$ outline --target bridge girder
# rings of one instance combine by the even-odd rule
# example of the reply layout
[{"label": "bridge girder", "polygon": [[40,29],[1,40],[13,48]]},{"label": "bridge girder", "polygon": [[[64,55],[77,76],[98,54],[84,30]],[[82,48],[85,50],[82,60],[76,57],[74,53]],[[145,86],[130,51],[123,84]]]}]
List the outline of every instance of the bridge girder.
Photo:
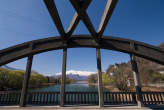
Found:
[{"label": "bridge girder", "polygon": [[64,44],[62,39],[60,36],[56,37],[52,37],[43,39],[26,42],[18,45],[14,46],[1,50],[0,51],[0,66],[4,65],[11,62],[15,61],[19,59],[27,57],[31,55],[35,55],[44,52],[55,50],[66,48],[76,48],[81,47],[98,48],[110,50],[113,50],[125,53],[132,54],[136,55],[136,56],[144,58],[164,65],[164,49],[154,46],[141,42],[136,41],[132,40],[114,37],[108,36],[103,36],[101,39],[101,41],[98,45],[95,41],[90,35],[73,35],[68,39],[68,43],[66,44]]}]

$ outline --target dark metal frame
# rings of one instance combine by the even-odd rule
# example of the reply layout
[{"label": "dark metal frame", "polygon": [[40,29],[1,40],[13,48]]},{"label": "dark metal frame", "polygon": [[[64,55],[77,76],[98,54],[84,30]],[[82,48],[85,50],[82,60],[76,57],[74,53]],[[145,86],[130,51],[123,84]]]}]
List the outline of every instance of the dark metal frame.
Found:
[{"label": "dark metal frame", "polygon": [[[161,48],[154,46],[141,42],[131,40],[120,38],[113,37],[107,36],[103,36],[101,39],[100,44],[97,44],[94,40],[90,35],[74,35],[69,38],[67,45],[64,44],[62,39],[60,38],[62,37],[53,37],[37,40],[28,42],[11,47],[6,49],[0,50],[0,66],[4,65],[11,62],[15,61],[19,59],[27,57],[31,55],[35,55],[44,52],[66,48],[75,48],[82,47],[95,48],[99,48],[103,49],[119,51],[124,53],[133,54],[136,56],[144,58],[164,65],[164,50]],[[131,45],[132,43],[136,50],[131,49]],[[31,49],[31,44],[33,45],[33,49]]]},{"label": "dark metal frame", "polygon": [[[101,74],[102,76],[101,67],[101,56],[100,49],[105,49],[118,51],[130,54],[130,55],[137,56],[153,61],[154,61],[160,64],[164,64],[164,49],[137,41],[126,39],[115,37],[107,36],[103,36],[104,31],[111,17],[118,0],[107,0],[107,4],[101,21],[97,33],[86,11],[88,7],[92,0],[69,0],[76,11],[76,12],[68,29],[66,33],[65,31],[62,22],[58,13],[58,11],[54,2],[54,0],[44,0],[44,2],[53,20],[54,24],[55,24],[60,35],[59,37],[53,37],[37,40],[32,41],[17,45],[6,49],[0,50],[0,66],[14,61],[23,58],[28,57],[28,59],[26,73],[22,91],[20,106],[25,106],[26,102],[25,101],[27,93],[28,85],[28,81],[30,77],[33,56],[40,53],[50,51],[52,50],[63,49],[63,59],[62,76],[61,99],[61,106],[65,105],[64,104],[65,81],[66,69],[67,48],[87,47],[92,48],[96,48],[97,56],[97,62],[99,89],[99,104],[102,108],[103,104],[102,93],[102,81]],[[72,35],[72,34],[76,28],[80,20],[82,20],[89,31],[91,35]],[[134,71],[135,75],[137,72],[138,68],[136,67]],[[130,59],[134,61],[135,63],[135,59]],[[136,86],[138,86],[138,81]],[[139,92],[138,95],[140,95]],[[136,65],[131,65],[134,66]]]}]

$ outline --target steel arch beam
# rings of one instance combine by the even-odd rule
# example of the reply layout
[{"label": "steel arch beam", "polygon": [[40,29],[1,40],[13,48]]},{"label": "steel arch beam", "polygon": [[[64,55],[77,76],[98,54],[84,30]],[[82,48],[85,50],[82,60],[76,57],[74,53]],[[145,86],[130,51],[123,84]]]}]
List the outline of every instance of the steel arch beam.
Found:
[{"label": "steel arch beam", "polygon": [[[108,36],[103,36],[101,41],[98,45],[90,35],[74,35],[68,40],[68,44],[67,45],[63,44],[62,38],[60,36],[58,37],[53,37],[27,42],[1,50],[0,51],[0,66],[17,60],[23,58],[27,57],[31,55],[39,54],[40,53],[49,51],[54,50],[66,48],[89,47],[87,48],[98,48],[112,50],[119,51],[124,53],[133,54],[140,57],[153,61],[158,62],[156,63],[163,64],[164,66],[164,49],[141,42],[136,41],[127,39],[119,38]],[[33,49],[30,48],[33,47]]]}]

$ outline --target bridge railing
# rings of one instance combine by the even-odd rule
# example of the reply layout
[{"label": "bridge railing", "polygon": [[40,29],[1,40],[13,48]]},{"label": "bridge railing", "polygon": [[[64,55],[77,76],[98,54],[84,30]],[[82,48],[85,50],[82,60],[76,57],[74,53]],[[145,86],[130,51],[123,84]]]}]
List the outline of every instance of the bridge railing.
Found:
[{"label": "bridge railing", "polygon": [[[59,105],[60,103],[60,92],[29,92],[27,96],[27,104],[34,105]],[[99,101],[98,100],[98,93],[96,92],[66,92],[65,99],[65,104],[68,105],[74,105],[78,104],[85,105],[98,105]],[[136,93],[134,92],[105,92],[103,93],[104,99],[104,104],[107,105],[116,105],[133,104],[137,104],[136,99]],[[164,92],[142,92],[143,99],[143,103],[146,105],[150,105],[154,104],[157,105],[164,104]],[[0,105],[18,105],[20,100],[20,92],[16,92],[12,91],[13,92],[0,92]]]},{"label": "bridge railing", "polygon": [[60,103],[60,92],[30,92],[32,93],[28,93],[27,103],[30,104],[46,105],[50,104],[57,105]]},{"label": "bridge railing", "polygon": [[20,94],[21,96],[20,92],[12,91],[13,92],[7,91],[3,91],[5,92],[0,92],[0,105],[15,105],[19,104],[20,98]]},{"label": "bridge railing", "polygon": [[134,92],[105,92],[104,95],[104,104],[108,104],[106,105],[111,104],[137,104],[136,99],[136,93]]},{"label": "bridge railing", "polygon": [[164,104],[164,92],[142,92],[143,99],[143,103],[146,104],[150,105],[153,104]]},{"label": "bridge railing", "polygon": [[66,97],[65,104],[71,105],[78,104],[88,104],[97,105],[99,102],[98,97],[98,93],[96,92],[66,92]]}]

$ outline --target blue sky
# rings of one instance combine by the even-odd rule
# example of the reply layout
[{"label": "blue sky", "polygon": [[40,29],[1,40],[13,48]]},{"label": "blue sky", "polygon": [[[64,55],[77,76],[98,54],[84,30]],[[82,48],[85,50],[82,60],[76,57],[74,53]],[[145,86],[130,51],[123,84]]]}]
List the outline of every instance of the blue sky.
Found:
[{"label": "blue sky", "polygon": [[[18,44],[28,41],[49,37],[54,37],[59,35],[45,6],[42,0],[0,0],[0,49],[2,49]],[[111,19],[105,31],[104,35],[108,35],[126,38],[140,41],[148,43],[154,45],[158,45],[164,41],[164,0],[119,0]],[[67,70],[97,71],[96,66],[96,50],[88,48],[78,48],[74,49],[68,49],[68,55]],[[34,57],[33,69],[39,72],[44,74],[49,73],[49,74],[61,72],[62,58],[62,50],[58,50],[39,54]],[[93,22],[93,25],[97,31],[105,6],[107,0],[93,0],[88,9],[87,12],[90,18]],[[65,29],[66,31],[75,12],[68,0],[55,0],[55,1]],[[104,71],[106,70],[109,65],[118,62],[125,62],[129,60],[129,56],[123,53],[106,50],[102,50],[102,67]],[[8,66],[25,69],[26,62],[26,58],[8,64]],[[77,28],[73,34],[89,34],[82,21]]]}]

